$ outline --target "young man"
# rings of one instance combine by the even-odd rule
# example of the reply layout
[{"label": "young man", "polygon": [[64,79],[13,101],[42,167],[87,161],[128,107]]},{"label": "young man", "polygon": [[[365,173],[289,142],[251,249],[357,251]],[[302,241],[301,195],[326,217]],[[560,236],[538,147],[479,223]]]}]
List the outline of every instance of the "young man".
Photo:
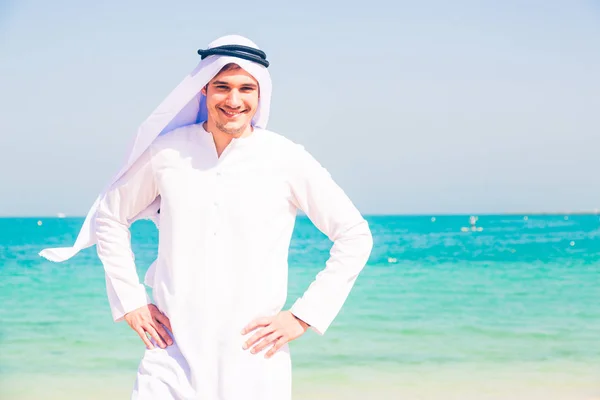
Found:
[{"label": "young man", "polygon": [[[247,39],[229,35],[210,44],[208,50],[198,51],[204,58],[193,75],[195,81],[177,88],[193,98],[185,106],[169,107],[170,117],[148,131],[161,132],[161,136],[137,147],[139,156],[133,157],[123,173],[97,201],[93,226],[99,256],[105,266],[108,295],[115,320],[125,319],[148,347],[140,364],[132,399],[275,400],[291,399],[291,365],[288,343],[302,335],[310,327],[322,335],[338,313],[371,251],[372,239],[367,223],[327,171],[300,146],[275,133],[265,130],[269,110],[271,86],[266,55]],[[287,256],[298,208],[304,211],[315,225],[334,242],[329,260],[302,297],[288,310],[282,310],[287,296]],[[132,221],[147,214],[154,207],[160,207],[159,247],[157,260],[145,279],[153,289],[153,305],[137,275],[129,241],[129,227]],[[187,114],[192,115],[187,124],[181,122]]]}]

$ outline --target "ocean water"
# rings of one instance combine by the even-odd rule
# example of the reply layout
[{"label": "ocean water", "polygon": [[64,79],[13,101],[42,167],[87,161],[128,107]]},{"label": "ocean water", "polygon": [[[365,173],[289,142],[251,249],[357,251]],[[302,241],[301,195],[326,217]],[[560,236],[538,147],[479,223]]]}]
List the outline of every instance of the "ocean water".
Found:
[{"label": "ocean water", "polygon": [[[324,337],[310,332],[291,344],[294,369],[294,399],[600,399],[600,218],[595,215],[547,216],[519,216],[491,215],[478,218],[482,232],[460,231],[470,221],[464,216],[400,216],[368,216],[376,247],[340,314]],[[127,399],[144,346],[128,325],[112,323],[105,292],[103,270],[93,248],[85,250],[69,262],[54,264],[36,256],[43,246],[71,245],[83,220],[78,218],[0,218],[0,399]],[[291,246],[288,306],[305,290],[326,261],[331,243],[304,217],[299,217]],[[142,220],[132,227],[132,242],[141,277],[156,254],[157,233],[153,224]]]}]

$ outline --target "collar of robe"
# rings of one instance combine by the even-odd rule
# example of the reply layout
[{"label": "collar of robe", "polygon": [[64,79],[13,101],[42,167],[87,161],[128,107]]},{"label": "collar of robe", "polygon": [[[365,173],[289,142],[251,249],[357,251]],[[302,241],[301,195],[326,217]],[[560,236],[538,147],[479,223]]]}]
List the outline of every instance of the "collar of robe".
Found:
[{"label": "collar of robe", "polygon": [[211,55],[218,55],[235,57],[255,62],[266,67],[268,67],[270,63],[266,58],[266,53],[260,50],[248,46],[238,45],[224,45],[211,48],[205,50],[201,49],[197,51],[202,60]]}]

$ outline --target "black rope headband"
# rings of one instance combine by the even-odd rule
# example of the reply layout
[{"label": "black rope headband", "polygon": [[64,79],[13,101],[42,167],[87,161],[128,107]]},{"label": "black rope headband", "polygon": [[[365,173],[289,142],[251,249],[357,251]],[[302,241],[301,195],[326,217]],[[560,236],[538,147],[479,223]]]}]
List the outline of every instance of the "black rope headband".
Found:
[{"label": "black rope headband", "polygon": [[200,49],[198,52],[202,60],[211,55],[221,55],[235,57],[255,62],[268,68],[269,63],[266,59],[266,53],[258,49],[241,45],[224,45],[204,50]]}]

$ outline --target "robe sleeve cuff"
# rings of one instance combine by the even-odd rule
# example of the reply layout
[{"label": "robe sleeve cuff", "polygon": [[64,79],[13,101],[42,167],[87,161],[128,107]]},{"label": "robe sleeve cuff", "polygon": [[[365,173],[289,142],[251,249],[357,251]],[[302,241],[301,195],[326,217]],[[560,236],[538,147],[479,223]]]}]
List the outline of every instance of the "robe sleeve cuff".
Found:
[{"label": "robe sleeve cuff", "polygon": [[111,306],[111,311],[114,321],[117,322],[124,320],[124,316],[128,313],[142,307],[152,303],[152,302],[144,287],[141,283],[136,289],[136,290],[130,293],[126,296],[122,296],[117,299],[109,295],[109,298]]},{"label": "robe sleeve cuff", "polygon": [[302,299],[298,299],[291,308],[290,312],[295,316],[306,323],[309,324],[311,329],[320,335],[324,335],[329,326],[331,321],[327,322],[324,318],[313,311],[309,310],[306,306]]}]

